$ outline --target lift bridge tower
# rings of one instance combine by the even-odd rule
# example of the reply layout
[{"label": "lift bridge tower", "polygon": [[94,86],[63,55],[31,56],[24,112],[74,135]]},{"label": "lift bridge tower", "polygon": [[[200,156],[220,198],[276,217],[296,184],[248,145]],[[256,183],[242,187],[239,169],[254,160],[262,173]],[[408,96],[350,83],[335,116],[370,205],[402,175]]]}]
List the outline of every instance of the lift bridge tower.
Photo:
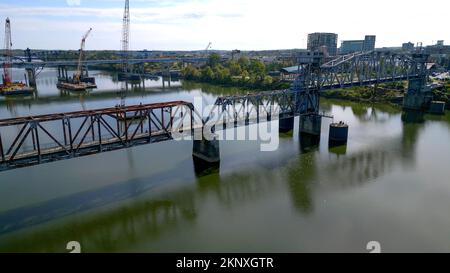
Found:
[{"label": "lift bridge tower", "polygon": [[[315,81],[314,76],[319,73],[321,64],[322,64],[324,57],[323,53],[319,52],[313,52],[309,51],[309,52],[300,53],[298,57],[298,76],[290,89],[295,91],[295,108],[296,114],[299,114],[300,120],[300,132],[303,133],[314,136],[320,136],[322,120],[322,115],[319,114],[320,94],[320,88],[310,84]],[[291,128],[294,121],[293,118],[284,120],[283,121],[281,116],[280,126],[284,127]],[[288,122],[290,124],[284,124]]]}]

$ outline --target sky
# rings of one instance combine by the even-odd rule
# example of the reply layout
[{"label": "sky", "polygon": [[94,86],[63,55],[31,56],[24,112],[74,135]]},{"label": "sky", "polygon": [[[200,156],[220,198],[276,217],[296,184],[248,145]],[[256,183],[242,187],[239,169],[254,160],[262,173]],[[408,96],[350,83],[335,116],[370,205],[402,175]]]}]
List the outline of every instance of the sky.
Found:
[{"label": "sky", "polygon": [[[365,35],[377,35],[377,47],[400,46],[405,42],[421,42],[425,45],[434,44],[438,40],[445,40],[445,44],[450,44],[449,14],[450,0],[340,0],[305,1],[297,0],[130,0],[131,23],[130,50],[204,50],[208,43],[212,41],[212,49],[230,50],[234,49],[251,50],[306,48],[307,34],[313,32],[333,32],[338,34],[338,41],[363,39]],[[124,0],[0,0],[0,11],[1,29],[7,16],[11,19],[13,48],[52,49],[79,49],[81,37],[91,26],[93,30],[86,43],[86,50],[119,50],[120,46]],[[0,38],[3,46],[4,31],[0,30]]]}]

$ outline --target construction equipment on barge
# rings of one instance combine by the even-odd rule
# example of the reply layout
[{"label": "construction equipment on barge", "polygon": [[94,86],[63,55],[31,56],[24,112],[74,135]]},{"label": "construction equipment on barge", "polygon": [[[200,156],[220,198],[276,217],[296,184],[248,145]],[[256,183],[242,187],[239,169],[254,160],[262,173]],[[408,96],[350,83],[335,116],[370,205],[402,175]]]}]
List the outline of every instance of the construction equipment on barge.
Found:
[{"label": "construction equipment on barge", "polygon": [[123,16],[122,30],[121,49],[121,57],[123,61],[121,65],[121,71],[118,75],[118,81],[141,81],[141,77],[139,74],[133,73],[129,63],[130,55],[129,49],[130,29],[130,13],[129,0],[125,0],[125,4]]},{"label": "construction equipment on barge", "polygon": [[86,91],[86,89],[96,88],[97,86],[95,83],[95,78],[85,78],[83,75],[83,69],[82,65],[84,57],[84,53],[85,43],[87,38],[92,30],[91,27],[83,36],[81,41],[79,57],[77,69],[72,78],[67,78],[59,77],[57,85],[58,88],[67,90],[72,91]]},{"label": "construction equipment on barge", "polygon": [[34,89],[21,82],[12,82],[12,54],[11,50],[12,44],[11,27],[10,20],[11,19],[7,18],[5,24],[5,43],[3,57],[4,55],[3,70],[2,83],[0,86],[0,95],[19,95],[30,94],[34,92]]}]

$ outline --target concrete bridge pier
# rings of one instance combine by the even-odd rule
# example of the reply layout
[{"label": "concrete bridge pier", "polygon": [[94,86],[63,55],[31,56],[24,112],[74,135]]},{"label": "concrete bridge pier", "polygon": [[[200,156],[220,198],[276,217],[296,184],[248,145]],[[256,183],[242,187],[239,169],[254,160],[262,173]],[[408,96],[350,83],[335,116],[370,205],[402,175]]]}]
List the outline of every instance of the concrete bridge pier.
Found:
[{"label": "concrete bridge pier", "polygon": [[214,166],[220,164],[220,150],[219,141],[216,136],[211,140],[209,140],[204,137],[200,140],[194,138],[194,142],[192,150],[192,155],[197,165],[203,165],[206,167],[210,166]]},{"label": "concrete bridge pier", "polygon": [[165,88],[165,83],[167,80],[168,84],[168,87],[172,86],[171,85],[171,78],[170,67],[167,67],[163,68],[161,72],[163,85],[163,88]]},{"label": "concrete bridge pier", "polygon": [[216,172],[220,167],[220,154],[219,141],[215,139],[216,140],[209,140],[203,139],[205,140],[194,140],[194,143],[192,151],[192,157],[194,164],[194,171],[197,176],[201,176],[209,173]]},{"label": "concrete bridge pier", "polygon": [[290,115],[283,115],[283,114],[279,116],[279,132],[284,133],[291,131],[294,127],[294,117]]},{"label": "concrete bridge pier", "polygon": [[422,78],[418,78],[420,79],[415,79],[409,80],[408,90],[404,97],[403,106],[404,110],[412,110],[423,111],[429,109],[431,102],[433,98],[431,89],[426,85],[426,79]]},{"label": "concrete bridge pier", "polygon": [[36,88],[36,77],[35,70],[32,68],[26,68],[26,70],[28,81],[28,85],[33,88]]},{"label": "concrete bridge pier", "polygon": [[58,69],[58,80],[63,80],[68,81],[68,75],[67,68],[64,66],[59,66]]},{"label": "concrete bridge pier", "polygon": [[311,114],[306,114],[300,115],[299,128],[299,132],[301,136],[306,135],[308,135],[320,138],[321,132],[322,116],[319,115],[314,113],[309,113]]}]

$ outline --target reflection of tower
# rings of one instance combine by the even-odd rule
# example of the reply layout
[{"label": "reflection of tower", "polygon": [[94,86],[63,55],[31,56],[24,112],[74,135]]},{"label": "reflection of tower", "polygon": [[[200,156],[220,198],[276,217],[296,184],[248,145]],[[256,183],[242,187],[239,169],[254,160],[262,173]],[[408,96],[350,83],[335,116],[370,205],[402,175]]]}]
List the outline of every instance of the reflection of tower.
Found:
[{"label": "reflection of tower", "polygon": [[414,155],[419,131],[423,126],[425,121],[424,117],[424,113],[419,111],[404,111],[402,115],[402,122],[403,120],[402,127],[403,131],[401,143],[402,143],[402,153],[404,158],[410,158]]},{"label": "reflection of tower", "polygon": [[126,80],[125,82],[121,82],[120,97],[120,106],[123,107],[126,105],[126,100],[125,102],[126,96],[127,91],[128,93],[128,83]]},{"label": "reflection of tower", "polygon": [[[316,163],[315,156],[316,150],[305,153],[303,153],[299,156],[299,160],[293,165],[288,168],[288,175],[287,179],[288,181],[288,185],[294,206],[302,212],[307,213],[312,211],[311,184],[315,179],[317,175]],[[302,150],[306,148],[303,146]]]}]

